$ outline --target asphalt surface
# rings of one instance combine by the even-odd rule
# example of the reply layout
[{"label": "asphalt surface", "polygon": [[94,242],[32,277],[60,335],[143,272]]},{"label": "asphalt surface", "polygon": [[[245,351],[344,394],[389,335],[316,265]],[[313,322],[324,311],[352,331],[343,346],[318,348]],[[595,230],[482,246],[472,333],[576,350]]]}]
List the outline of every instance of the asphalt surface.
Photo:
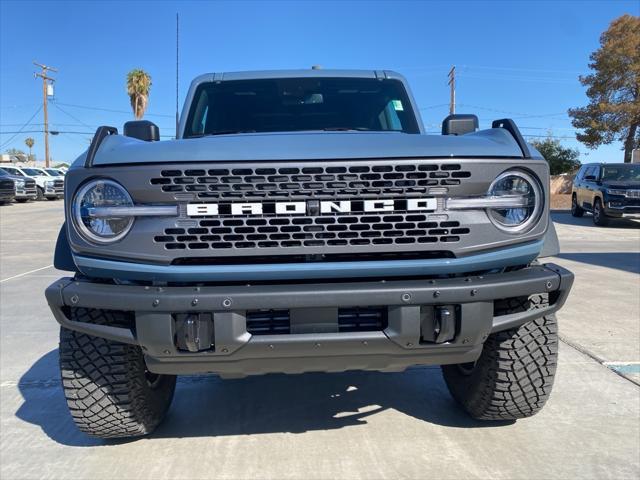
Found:
[{"label": "asphalt surface", "polygon": [[51,267],[53,247],[62,216],[62,201],[0,207],[0,479],[42,478],[105,479],[288,478],[322,479],[327,478],[639,478],[640,472],[640,230],[638,224],[623,223],[607,228],[594,227],[589,216],[577,220],[564,213],[553,214],[564,251],[556,261],[576,273],[575,289],[559,316],[561,338],[560,359],[553,395],[544,410],[533,418],[505,424],[475,422],[461,412],[448,394],[438,368],[414,368],[400,374],[357,373],[254,377],[240,380],[221,380],[214,376],[180,378],[169,417],[152,437],[126,442],[110,442],[88,438],[76,430],[68,414],[60,384],[57,363],[58,329],[43,297],[43,289],[61,275]]}]

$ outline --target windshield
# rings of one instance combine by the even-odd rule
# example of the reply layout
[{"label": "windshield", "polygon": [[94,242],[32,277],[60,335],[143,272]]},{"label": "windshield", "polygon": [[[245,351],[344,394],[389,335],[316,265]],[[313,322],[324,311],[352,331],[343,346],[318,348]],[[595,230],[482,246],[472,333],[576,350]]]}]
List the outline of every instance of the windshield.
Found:
[{"label": "windshield", "polygon": [[22,168],[22,171],[28,176],[40,176],[44,175],[43,172],[40,171],[36,169],[30,168]]},{"label": "windshield", "polygon": [[396,80],[383,80],[363,78],[283,78],[234,81],[201,84],[196,91],[184,133],[184,138],[230,133],[259,132],[282,132],[320,130],[352,130],[395,131],[409,133],[419,133],[418,125],[408,97],[402,83]]},{"label": "windshield", "polygon": [[7,177],[5,176],[9,176],[8,172],[4,171],[6,170],[0,169],[0,176]]},{"label": "windshield", "polygon": [[621,165],[603,166],[602,181],[640,181],[640,165],[636,164],[637,165],[626,164],[628,165]]},{"label": "windshield", "polygon": [[20,170],[9,167],[6,167],[6,171],[11,174],[17,176],[24,176],[24,175]]},{"label": "windshield", "polygon": [[52,169],[45,169],[46,172],[52,176],[61,176],[62,174],[62,173],[56,170]]}]

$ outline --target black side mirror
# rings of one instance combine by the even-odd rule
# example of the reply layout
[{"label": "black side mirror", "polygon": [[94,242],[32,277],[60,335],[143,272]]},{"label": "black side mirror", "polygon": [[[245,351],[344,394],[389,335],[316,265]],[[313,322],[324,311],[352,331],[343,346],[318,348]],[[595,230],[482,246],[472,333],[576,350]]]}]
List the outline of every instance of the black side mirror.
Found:
[{"label": "black side mirror", "polygon": [[462,135],[474,132],[479,128],[478,116],[471,114],[454,114],[446,117],[442,124],[442,135]]},{"label": "black side mirror", "polygon": [[130,121],[125,123],[123,129],[123,134],[126,136],[139,139],[145,141],[156,141],[160,140],[159,127],[152,122],[145,120],[137,120],[135,121]]}]

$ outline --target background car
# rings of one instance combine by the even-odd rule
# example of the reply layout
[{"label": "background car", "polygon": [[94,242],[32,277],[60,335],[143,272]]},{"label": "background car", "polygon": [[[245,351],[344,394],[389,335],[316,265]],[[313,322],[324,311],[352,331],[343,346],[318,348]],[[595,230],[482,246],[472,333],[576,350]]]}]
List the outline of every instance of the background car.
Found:
[{"label": "background car", "polygon": [[14,200],[21,203],[36,199],[37,193],[35,180],[27,177],[12,175],[2,168],[0,168],[0,181],[5,179],[13,181],[14,196]]},{"label": "background car", "polygon": [[9,177],[6,173],[4,175],[0,173],[0,205],[12,202],[15,196],[15,183],[13,179]]},{"label": "background car", "polygon": [[0,167],[9,173],[17,176],[28,177],[36,181],[36,199],[41,200],[45,199],[52,200],[58,199],[64,196],[64,179],[55,178],[43,171],[42,169],[26,167],[19,167],[12,165],[0,165]]},{"label": "background car", "polygon": [[612,218],[640,218],[640,164],[621,164],[584,164],[577,174],[572,189],[572,197],[571,212],[574,217],[581,217],[586,211],[593,213],[593,221],[596,225],[603,226],[607,225]]}]

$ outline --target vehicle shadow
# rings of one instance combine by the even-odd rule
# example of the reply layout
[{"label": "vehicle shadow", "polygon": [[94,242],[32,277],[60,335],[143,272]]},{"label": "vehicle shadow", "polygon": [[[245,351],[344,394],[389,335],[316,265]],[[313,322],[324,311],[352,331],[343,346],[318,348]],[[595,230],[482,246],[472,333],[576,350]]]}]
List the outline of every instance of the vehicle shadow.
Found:
[{"label": "vehicle shadow", "polygon": [[585,213],[583,217],[573,217],[569,211],[551,211],[551,217],[554,223],[559,224],[589,227],[602,229],[603,228],[619,228],[636,229],[640,228],[640,222],[627,219],[612,219],[607,227],[602,227],[596,226],[593,222],[591,214]]},{"label": "vehicle shadow", "polygon": [[[308,431],[337,429],[366,424],[369,416],[389,409],[393,409],[420,420],[454,428],[492,427],[510,424],[514,422],[480,422],[472,419],[458,407],[447,391],[439,367],[418,367],[399,373],[353,372],[331,374],[317,373],[294,375],[275,374],[230,380],[223,380],[216,376],[180,377],[171,409],[162,425],[147,439],[244,435],[278,432],[302,433]],[[24,401],[15,414],[20,419],[39,426],[49,438],[61,444],[79,447],[120,444],[128,441],[107,441],[88,437],[76,429],[68,412],[58,375],[58,353],[57,349],[41,357],[21,378],[18,386]]]},{"label": "vehicle shadow", "polygon": [[560,253],[555,257],[559,258],[604,267],[621,270],[632,273],[640,273],[640,252],[588,252],[566,253]]}]

